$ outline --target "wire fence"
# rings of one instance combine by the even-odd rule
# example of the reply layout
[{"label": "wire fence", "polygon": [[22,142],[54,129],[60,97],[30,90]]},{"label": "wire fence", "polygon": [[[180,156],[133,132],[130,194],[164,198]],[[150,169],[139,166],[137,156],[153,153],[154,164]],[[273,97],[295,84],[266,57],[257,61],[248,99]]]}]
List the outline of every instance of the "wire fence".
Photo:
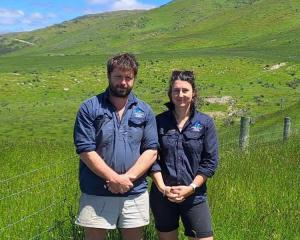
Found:
[{"label": "wire fence", "polygon": [[34,174],[42,170],[55,166],[59,165],[63,163],[65,163],[65,161],[71,160],[73,159],[69,159],[67,160],[62,160],[57,162],[51,163],[42,167],[31,170],[8,178],[3,180],[0,180],[0,184],[7,183],[22,177],[24,177],[31,174]]},{"label": "wire fence", "polygon": [[38,184],[32,185],[29,187],[21,190],[17,192],[15,192],[9,195],[5,196],[1,198],[0,197],[0,201],[13,197],[20,195],[24,196],[24,194],[29,192],[39,187],[41,187],[47,184],[57,181],[59,179],[66,177],[66,176],[72,174],[70,173],[75,173],[75,170],[71,170],[73,171],[69,171],[53,178],[48,179],[45,181],[43,181]]},{"label": "wire fence", "polygon": [[[42,179],[43,172],[52,170],[54,166],[64,169],[64,164],[73,160],[78,163],[78,158],[70,158],[66,160],[62,160],[52,163],[0,180],[0,185],[2,189],[9,184],[15,184],[20,179],[26,178],[32,179],[38,176],[40,180],[36,183],[25,186],[20,189],[2,196],[0,194],[0,210],[4,216],[0,221],[0,239],[13,239],[17,237],[26,230],[26,239],[49,239],[48,235],[54,236],[50,239],[55,239],[55,232],[65,228],[73,229],[70,234],[82,234],[78,229],[74,232],[75,226],[73,221],[75,216],[74,211],[69,211],[72,206],[75,210],[79,194],[77,177],[78,165],[72,164],[72,168],[68,167],[68,171],[61,171],[60,174],[54,173],[50,178]],[[262,133],[256,132],[249,135],[249,145],[254,146],[271,142],[283,140],[283,126],[278,125],[273,127],[272,131]],[[234,149],[239,147],[239,128],[235,127],[224,131],[219,134],[219,142],[220,152],[229,149]],[[291,124],[291,135],[300,135],[300,124]],[[50,219],[45,223],[41,220],[42,216]],[[17,211],[19,216],[10,217],[8,216],[16,214]],[[30,179],[27,183],[31,183]]]}]

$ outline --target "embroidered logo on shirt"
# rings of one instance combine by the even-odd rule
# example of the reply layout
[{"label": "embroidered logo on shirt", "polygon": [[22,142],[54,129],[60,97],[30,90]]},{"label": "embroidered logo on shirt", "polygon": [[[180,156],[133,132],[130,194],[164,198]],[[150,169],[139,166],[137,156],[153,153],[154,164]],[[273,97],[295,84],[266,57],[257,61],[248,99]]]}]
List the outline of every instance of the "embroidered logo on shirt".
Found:
[{"label": "embroidered logo on shirt", "polygon": [[194,131],[199,132],[203,127],[199,121],[195,122],[193,126],[190,128]]},{"label": "embroidered logo on shirt", "polygon": [[139,118],[144,118],[145,114],[143,110],[138,107],[134,110],[133,116],[134,114],[134,117]]}]

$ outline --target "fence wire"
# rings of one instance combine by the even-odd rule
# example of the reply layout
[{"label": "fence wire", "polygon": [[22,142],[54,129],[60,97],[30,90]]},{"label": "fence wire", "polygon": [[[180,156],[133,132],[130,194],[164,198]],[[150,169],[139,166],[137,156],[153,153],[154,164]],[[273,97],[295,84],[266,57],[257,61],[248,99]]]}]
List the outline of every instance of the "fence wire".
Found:
[{"label": "fence wire", "polygon": [[63,201],[56,201],[51,203],[51,204],[44,208],[38,210],[30,214],[25,216],[18,220],[12,223],[11,223],[0,229],[0,232],[2,232],[7,229],[11,228],[18,224],[27,220],[32,217],[37,215],[38,214],[47,210],[50,208],[54,208],[52,207],[58,205],[58,203],[65,202],[65,198]]},{"label": "fence wire", "polygon": [[75,172],[75,170],[71,170],[71,171],[66,172],[63,174],[53,178],[51,178],[38,184],[32,185],[29,187],[20,191],[13,193],[4,197],[0,198],[0,201],[22,194],[30,192],[34,189],[38,187],[40,187],[49,183],[57,180],[58,179],[62,178],[70,174],[71,173]]},{"label": "fence wire", "polygon": [[[66,201],[66,197],[62,196],[63,200],[54,201],[45,207],[41,208],[30,213],[13,222],[10,223],[0,229],[0,233],[7,231],[28,220],[34,218],[40,214],[51,210],[59,206],[65,205]],[[64,180],[68,176],[79,169],[73,169],[73,170],[65,172],[60,175],[46,180],[34,185],[28,187],[21,190],[0,198],[0,201],[6,200],[16,196],[22,196],[26,193],[33,192],[36,188],[44,186],[48,184],[56,181],[60,179]],[[249,139],[249,145],[253,146],[267,142],[274,141],[283,140],[283,130],[276,130],[277,128],[273,128],[277,131],[275,131],[259,134],[250,134]],[[235,136],[230,135],[227,139],[227,134],[231,133],[232,129],[223,132],[221,132],[219,138],[219,146],[221,149],[225,147],[236,148],[239,144],[239,132],[237,131]],[[49,164],[45,166],[28,171],[3,180],[0,180],[0,184],[6,184],[15,181],[16,179],[31,175],[42,171],[55,165],[65,162],[64,160],[58,162]],[[46,229],[27,239],[40,239],[44,235],[48,234],[52,232],[58,227],[58,223],[48,225]],[[298,136],[300,133],[300,124],[296,125],[292,125],[291,133]],[[58,222],[61,224],[65,224],[71,218],[67,218]],[[68,184],[67,180],[62,184]],[[69,159],[75,159],[73,156],[72,158]]]},{"label": "fence wire", "polygon": [[60,224],[59,226],[57,223],[53,225],[49,226],[48,227],[47,229],[33,236],[28,240],[31,240],[40,239],[40,237],[48,233],[48,234],[50,233],[60,226],[65,224],[66,222],[70,220],[71,219],[66,219],[62,221],[59,221],[59,225]]},{"label": "fence wire", "polygon": [[0,184],[11,182],[11,181],[19,178],[22,177],[35,173],[39,172],[40,171],[48,168],[52,166],[55,166],[59,164],[64,163],[67,161],[72,160],[74,160],[74,158],[69,158],[71,159],[63,160],[53,163],[51,163],[42,167],[38,168],[22,173],[18,175],[13,176],[3,180],[0,180]]}]

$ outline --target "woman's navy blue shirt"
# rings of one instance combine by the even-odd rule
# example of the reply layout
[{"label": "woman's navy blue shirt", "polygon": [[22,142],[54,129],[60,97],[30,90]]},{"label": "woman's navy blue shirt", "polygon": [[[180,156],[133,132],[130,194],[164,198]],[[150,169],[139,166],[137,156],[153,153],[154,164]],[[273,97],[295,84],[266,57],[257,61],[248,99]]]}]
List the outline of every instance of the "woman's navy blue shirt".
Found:
[{"label": "woman's navy blue shirt", "polygon": [[[151,170],[153,172],[161,170],[165,185],[169,186],[186,185],[186,186],[191,184],[196,176],[200,174],[208,177],[212,177],[217,167],[218,161],[218,142],[214,123],[212,118],[207,115],[197,111],[193,110],[191,115],[181,131],[178,129],[176,120],[171,109],[160,114],[156,117],[159,141],[160,146],[159,151],[159,158],[153,166]],[[206,182],[202,186],[197,189],[195,193],[185,201],[194,203],[203,202],[206,198]]]}]

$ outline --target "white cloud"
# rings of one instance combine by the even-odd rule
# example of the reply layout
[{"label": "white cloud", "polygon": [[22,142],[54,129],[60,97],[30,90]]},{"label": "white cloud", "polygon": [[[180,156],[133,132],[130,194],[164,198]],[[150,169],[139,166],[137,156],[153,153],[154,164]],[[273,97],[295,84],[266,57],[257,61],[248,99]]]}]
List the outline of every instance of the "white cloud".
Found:
[{"label": "white cloud", "polygon": [[3,25],[11,25],[16,23],[25,16],[24,12],[20,10],[12,10],[1,8],[0,9],[0,24]]},{"label": "white cloud", "polygon": [[85,14],[96,14],[104,11],[102,10],[88,9],[86,9],[82,12]]},{"label": "white cloud", "polygon": [[22,31],[26,30],[30,30],[38,28],[45,26],[50,25],[56,17],[56,15],[52,13],[47,13],[43,14],[39,12],[35,12],[27,14],[21,10],[16,10],[0,8],[0,32]]},{"label": "white cloud", "polygon": [[[157,6],[146,4],[141,3],[137,0],[86,0],[89,4],[94,5],[101,5],[104,9],[109,11],[124,10],[143,9],[150,9],[155,7]],[[86,12],[95,12],[95,10],[91,11],[92,10],[86,10]]]},{"label": "white cloud", "polygon": [[150,9],[155,7],[155,6],[147,4],[144,4],[139,2],[135,0],[117,0],[119,1],[114,1],[113,6],[112,4],[112,9],[115,10],[125,10],[142,9]]},{"label": "white cloud", "polygon": [[110,0],[88,0],[86,1],[90,4],[105,4],[111,2]]},{"label": "white cloud", "polygon": [[20,21],[22,23],[28,25],[39,23],[44,21],[48,21],[47,20],[48,17],[38,12],[35,12],[29,15],[25,15]]},{"label": "white cloud", "polygon": [[30,16],[31,19],[34,20],[40,20],[45,18],[45,15],[44,17],[41,13],[37,12],[34,12],[36,13],[32,13]]},{"label": "white cloud", "polygon": [[47,16],[47,18],[56,18],[57,16],[57,15],[53,13],[49,13],[45,16]]}]

